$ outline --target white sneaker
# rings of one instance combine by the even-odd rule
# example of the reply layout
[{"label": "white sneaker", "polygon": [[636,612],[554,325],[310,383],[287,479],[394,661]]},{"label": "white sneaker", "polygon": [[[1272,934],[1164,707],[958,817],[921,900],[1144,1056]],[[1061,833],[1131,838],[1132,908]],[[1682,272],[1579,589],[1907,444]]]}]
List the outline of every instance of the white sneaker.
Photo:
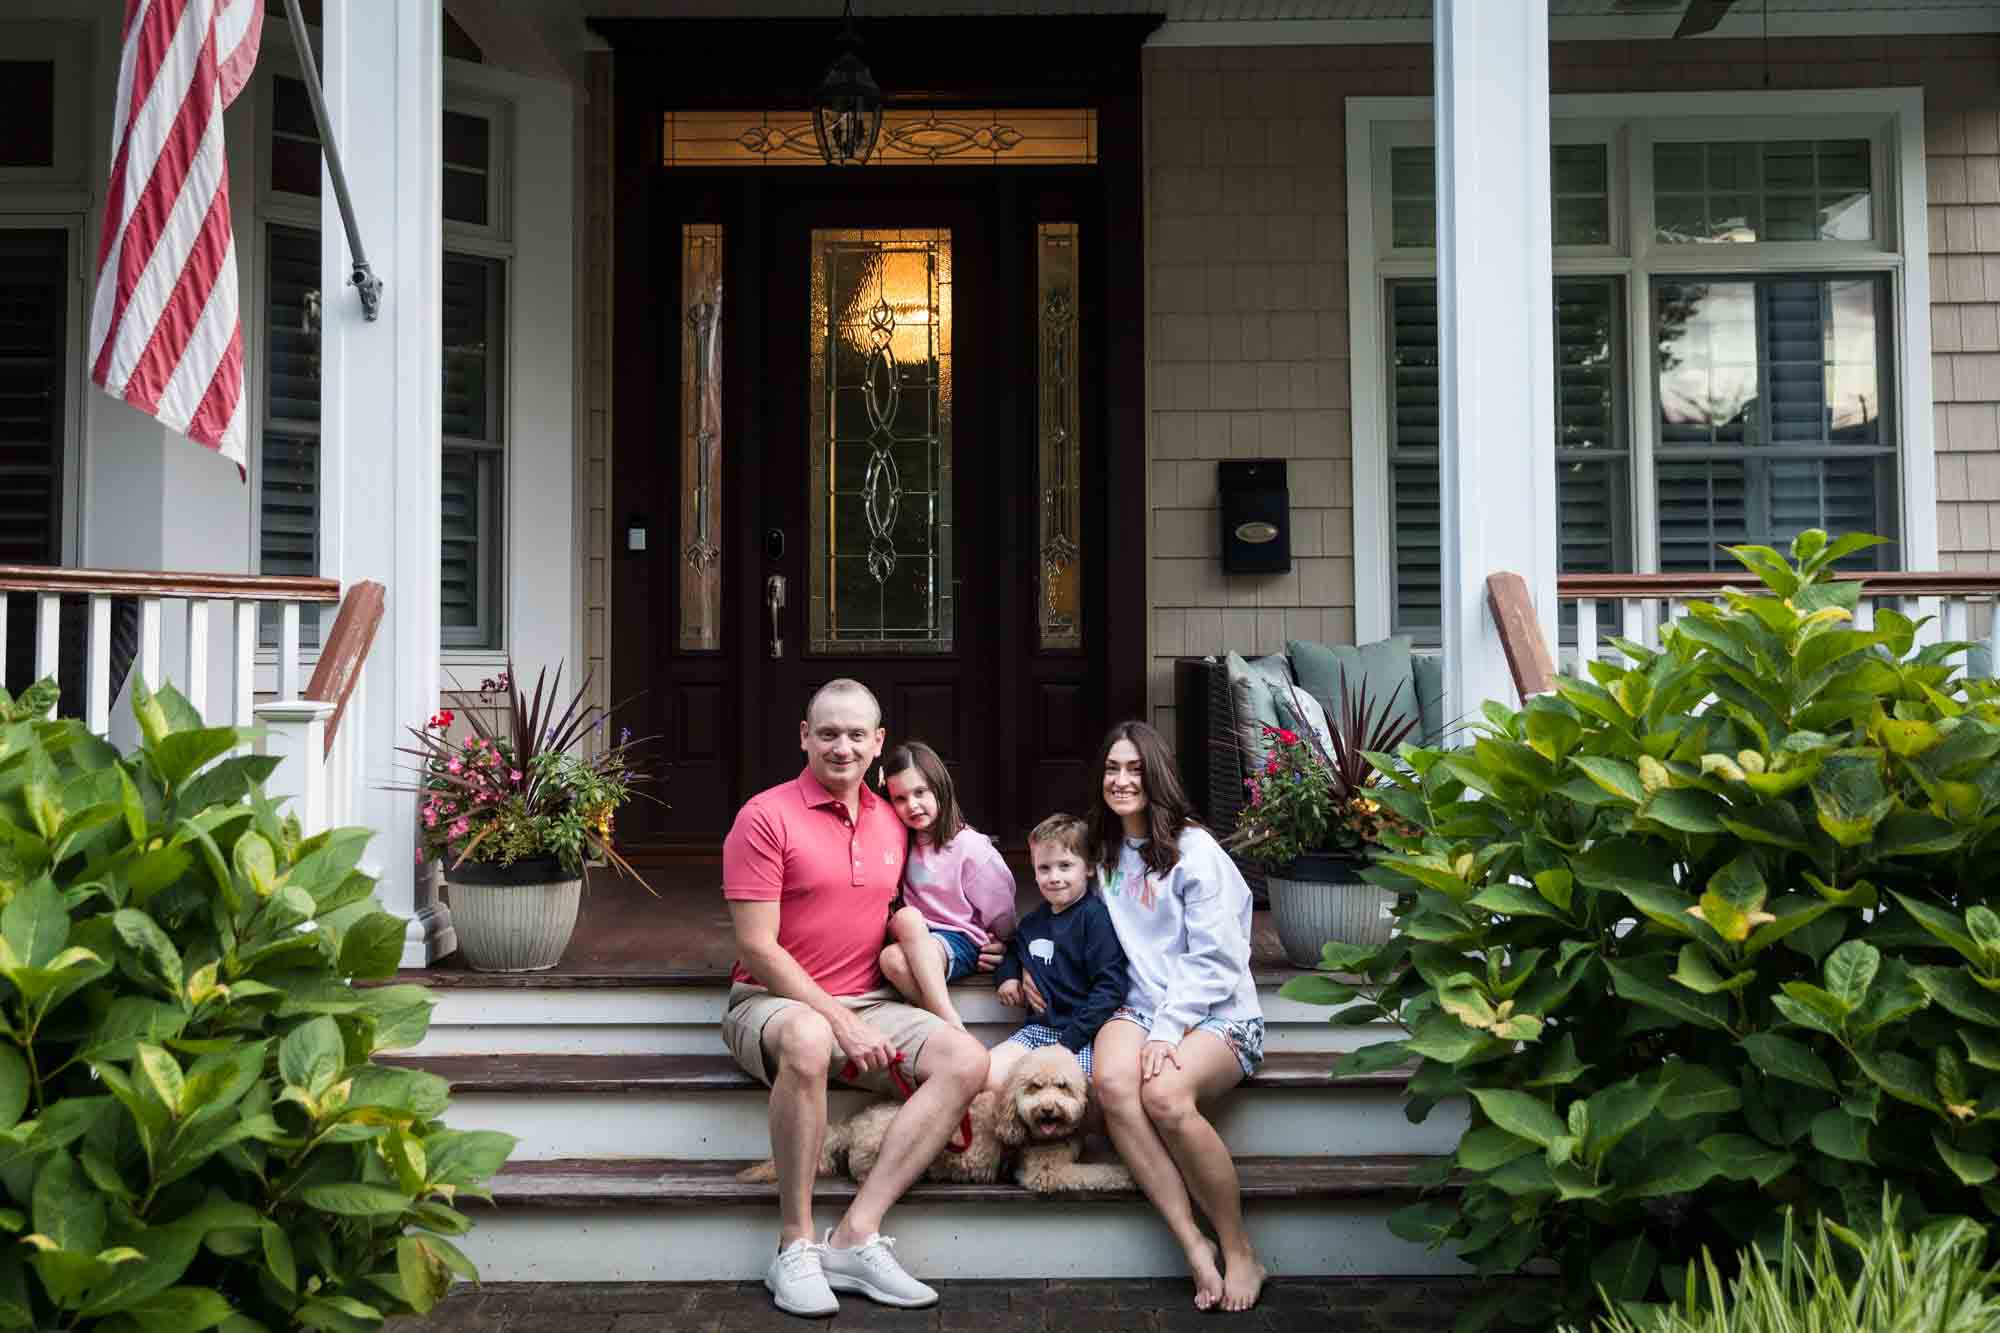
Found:
[{"label": "white sneaker", "polygon": [[828,1316],[838,1313],[839,1306],[822,1268],[823,1247],[804,1237],[793,1242],[774,1257],[767,1271],[765,1283],[779,1309],[789,1314],[812,1317]]},{"label": "white sneaker", "polygon": [[938,1292],[908,1274],[895,1259],[892,1252],[895,1241],[878,1233],[872,1234],[859,1246],[849,1249],[831,1247],[829,1228],[822,1241],[820,1258],[827,1285],[834,1290],[858,1292],[879,1303],[900,1308],[921,1308],[933,1305],[938,1301]]}]

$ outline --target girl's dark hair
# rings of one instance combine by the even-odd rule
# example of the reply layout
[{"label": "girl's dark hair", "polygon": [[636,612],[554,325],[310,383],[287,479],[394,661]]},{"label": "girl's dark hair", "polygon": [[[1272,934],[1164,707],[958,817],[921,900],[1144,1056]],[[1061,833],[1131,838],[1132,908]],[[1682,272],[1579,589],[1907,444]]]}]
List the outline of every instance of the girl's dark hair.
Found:
[{"label": "girl's dark hair", "polygon": [[1140,756],[1142,789],[1147,799],[1148,844],[1140,852],[1150,872],[1163,875],[1179,860],[1178,839],[1186,827],[1195,822],[1171,746],[1155,728],[1143,721],[1129,720],[1112,726],[1099,750],[1092,778],[1098,784],[1090,803],[1090,861],[1098,866],[1113,863],[1124,834],[1122,820],[1105,803],[1101,784],[1111,749],[1120,741],[1130,741]]},{"label": "girl's dark hair", "polygon": [[934,846],[941,848],[949,844],[966,825],[956,794],[954,782],[946,765],[934,749],[921,741],[913,741],[891,748],[882,766],[882,779],[886,793],[889,778],[912,769],[917,770],[937,800],[937,813],[929,833]]}]

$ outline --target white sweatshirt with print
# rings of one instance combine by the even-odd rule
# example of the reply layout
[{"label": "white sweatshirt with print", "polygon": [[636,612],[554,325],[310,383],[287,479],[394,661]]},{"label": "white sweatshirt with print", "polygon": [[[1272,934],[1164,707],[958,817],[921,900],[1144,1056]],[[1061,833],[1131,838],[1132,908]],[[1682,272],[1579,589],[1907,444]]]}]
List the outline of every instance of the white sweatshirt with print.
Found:
[{"label": "white sweatshirt with print", "polygon": [[1191,825],[1178,838],[1179,861],[1165,874],[1150,874],[1140,852],[1146,841],[1124,838],[1116,865],[1099,871],[1099,887],[1128,960],[1130,984],[1126,1005],[1152,1016],[1149,1040],[1176,1043],[1204,1018],[1243,1021],[1262,1017],[1250,966],[1251,892],[1234,863],[1208,831]]}]

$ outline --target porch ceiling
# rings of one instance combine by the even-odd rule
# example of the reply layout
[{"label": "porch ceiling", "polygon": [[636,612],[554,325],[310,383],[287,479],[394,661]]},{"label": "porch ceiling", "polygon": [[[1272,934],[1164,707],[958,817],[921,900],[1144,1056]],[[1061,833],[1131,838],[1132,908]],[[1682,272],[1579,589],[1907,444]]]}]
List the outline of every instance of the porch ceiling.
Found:
[{"label": "porch ceiling", "polygon": [[[1433,0],[865,0],[855,7],[859,18],[898,16],[1055,16],[1105,14],[1163,14],[1168,21],[1233,23],[1293,20],[1356,22],[1430,21]],[[575,7],[584,17],[822,17],[838,10],[829,0],[612,0],[579,0]],[[2000,7],[1994,0],[1764,0],[1739,0],[1731,17],[1735,23],[1759,20],[1767,7],[1776,28],[1783,18],[1854,15],[1990,14]],[[1678,15],[1686,0],[1547,0],[1551,18],[1622,19],[1650,32],[1662,14]]]}]

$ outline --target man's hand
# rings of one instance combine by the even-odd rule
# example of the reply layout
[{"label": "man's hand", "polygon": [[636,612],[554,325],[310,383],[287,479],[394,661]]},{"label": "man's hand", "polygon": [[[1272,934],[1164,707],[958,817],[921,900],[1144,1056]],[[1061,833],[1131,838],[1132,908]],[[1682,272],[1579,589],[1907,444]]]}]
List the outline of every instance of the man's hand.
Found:
[{"label": "man's hand", "polygon": [[1030,1010],[1036,1014],[1046,1013],[1049,1004],[1036,987],[1031,977],[1024,974],[1022,981],[1025,999]]},{"label": "man's hand", "polygon": [[993,972],[1005,955],[1008,943],[1003,939],[990,938],[980,949],[976,959],[976,970],[983,973]]},{"label": "man's hand", "polygon": [[885,1069],[894,1061],[897,1051],[893,1042],[865,1019],[843,1009],[839,1021],[832,1024],[835,1042],[845,1056],[862,1073]]},{"label": "man's hand", "polygon": [[1018,1008],[1024,1007],[1026,1003],[1020,980],[1011,978],[999,984],[996,990],[996,999],[1005,1006]]}]

